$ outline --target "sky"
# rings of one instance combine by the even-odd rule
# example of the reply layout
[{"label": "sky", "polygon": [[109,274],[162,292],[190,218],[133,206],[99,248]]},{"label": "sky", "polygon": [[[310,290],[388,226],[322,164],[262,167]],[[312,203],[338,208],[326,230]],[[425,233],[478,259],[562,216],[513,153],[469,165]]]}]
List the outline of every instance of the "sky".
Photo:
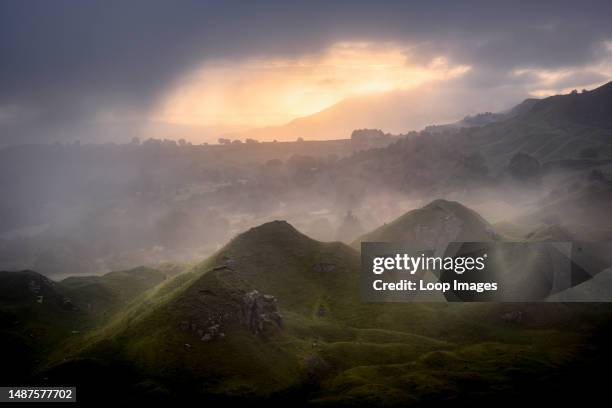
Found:
[{"label": "sky", "polygon": [[[529,96],[544,97],[576,88],[592,88],[612,79],[612,2],[594,2],[396,1],[295,1],[236,1],[82,0],[3,0],[0,4],[0,145],[78,140],[82,142],[127,141],[137,128],[144,136],[177,133],[215,135],[232,130],[282,125],[300,117],[311,115],[345,101],[370,95],[405,92],[410,103],[397,104],[397,116],[419,103],[414,91],[435,105],[435,98],[456,108],[427,118],[437,122],[464,114],[507,108]],[[418,122],[407,122],[388,126],[390,131],[408,130]]]}]

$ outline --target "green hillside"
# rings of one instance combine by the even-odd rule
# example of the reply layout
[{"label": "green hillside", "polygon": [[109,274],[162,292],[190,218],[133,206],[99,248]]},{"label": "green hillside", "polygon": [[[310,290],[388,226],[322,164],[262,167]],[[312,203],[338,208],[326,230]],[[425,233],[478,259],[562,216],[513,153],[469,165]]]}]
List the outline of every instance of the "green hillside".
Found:
[{"label": "green hillside", "polygon": [[87,323],[87,315],[81,311],[64,295],[62,286],[33,271],[9,272],[2,271],[0,275],[0,347],[3,351],[3,369],[0,374],[4,384],[10,379],[14,381],[26,379],[38,364],[54,347],[63,342]]},{"label": "green hillside", "polygon": [[[567,306],[562,304],[367,304],[360,302],[358,287],[359,252],[341,243],[322,243],[306,237],[285,222],[275,221],[252,229],[235,238],[214,256],[191,270],[157,286],[116,316],[110,324],[70,344],[68,359],[51,361],[43,373],[50,383],[77,381],[87,391],[108,372],[120,370],[123,375],[109,380],[118,391],[136,398],[197,397],[203,400],[247,399],[265,396],[275,401],[300,399],[312,403],[361,405],[375,403],[397,405],[457,398],[485,398],[519,391],[534,381],[544,384],[551,374],[570,368],[585,353],[597,320],[610,312],[604,307]],[[475,213],[456,203],[436,201],[422,210],[424,226],[435,228],[449,209],[467,223],[464,236],[495,238],[487,223]],[[90,378],[82,378],[81,372],[91,372]]]},{"label": "green hillside", "polygon": [[73,302],[88,313],[97,318],[106,318],[115,313],[135,299],[140,294],[164,281],[167,277],[165,273],[155,269],[143,267],[139,267],[131,270],[111,272],[101,276],[78,276],[66,278],[60,282],[64,292]]},{"label": "green hillside", "polygon": [[132,270],[112,272],[102,276],[84,276],[68,278],[60,282],[53,281],[44,276],[33,271],[7,272],[0,272],[0,346],[6,355],[4,375],[12,379],[27,378],[35,368],[48,359],[64,355],[56,351],[64,345],[77,341],[89,331],[96,328],[143,293],[166,279],[166,275],[156,270],[147,268],[136,268]]}]

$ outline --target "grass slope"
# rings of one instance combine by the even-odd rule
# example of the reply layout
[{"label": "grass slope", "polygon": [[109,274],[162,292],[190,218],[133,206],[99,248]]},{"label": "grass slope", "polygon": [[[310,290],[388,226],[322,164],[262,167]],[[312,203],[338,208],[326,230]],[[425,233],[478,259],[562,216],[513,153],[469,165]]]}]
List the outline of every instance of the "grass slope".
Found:
[{"label": "grass slope", "polygon": [[[363,304],[358,296],[359,252],[341,243],[320,243],[301,234],[285,222],[276,221],[254,228],[237,237],[215,255],[192,270],[158,286],[116,316],[109,325],[71,345],[69,361],[53,366],[46,374],[51,380],[76,378],[77,373],[92,365],[105,373],[104,362],[112,361],[119,366],[129,366],[132,373],[121,385],[126,394],[156,398],[174,396],[209,398],[301,398],[318,405],[335,404],[358,405],[376,403],[399,405],[453,398],[479,398],[496,396],[496,392],[514,392],[532,381],[544,381],[556,370],[569,366],[583,354],[596,323],[609,316],[608,308],[543,304]],[[244,297],[253,290],[275,296],[283,319],[282,327],[268,321],[260,333],[252,333],[244,319]],[[467,224],[466,230],[477,238],[494,236],[488,225],[476,214],[455,203],[436,202],[404,219],[426,214],[420,221],[432,229],[449,208]],[[223,337],[203,342],[195,329],[181,329],[184,322],[204,330],[213,323],[219,324]],[[520,311],[522,319],[512,322],[502,319],[505,313]]]}]

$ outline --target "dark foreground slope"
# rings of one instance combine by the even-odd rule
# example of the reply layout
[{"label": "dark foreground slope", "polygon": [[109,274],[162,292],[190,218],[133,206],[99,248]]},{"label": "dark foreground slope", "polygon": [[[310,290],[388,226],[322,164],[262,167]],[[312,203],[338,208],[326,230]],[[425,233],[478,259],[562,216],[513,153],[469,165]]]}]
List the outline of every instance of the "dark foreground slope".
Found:
[{"label": "dark foreground slope", "polygon": [[34,271],[0,272],[0,346],[5,357],[0,375],[3,384],[27,383],[33,372],[49,359],[64,355],[58,352],[64,344],[78,339],[82,334],[103,324],[115,313],[122,310],[144,292],[166,279],[167,275],[157,270],[143,267],[125,271],[112,272],[102,276],[86,276],[69,278],[60,282],[56,282]]},{"label": "dark foreground slope", "polygon": [[164,283],[121,312],[106,326],[65,345],[65,355],[45,364],[38,380],[48,384],[78,384],[83,401],[89,400],[101,382],[113,392],[95,398],[131,400],[187,399],[201,402],[227,400],[261,400],[322,405],[425,405],[443,402],[478,405],[514,403],[518,400],[565,400],[572,388],[550,391],[561,382],[579,379],[581,384],[592,379],[590,363],[606,349],[599,346],[603,318],[609,317],[607,308],[595,305],[453,304],[363,304],[358,297],[358,251],[339,243],[322,243],[306,237],[284,222],[276,221],[247,231],[193,270]]}]

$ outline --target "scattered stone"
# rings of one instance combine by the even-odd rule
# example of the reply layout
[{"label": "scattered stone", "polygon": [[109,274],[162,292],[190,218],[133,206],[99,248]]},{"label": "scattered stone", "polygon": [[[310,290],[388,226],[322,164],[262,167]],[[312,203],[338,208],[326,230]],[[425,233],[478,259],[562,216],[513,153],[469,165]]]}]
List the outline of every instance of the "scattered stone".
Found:
[{"label": "scattered stone", "polygon": [[501,314],[501,318],[504,322],[509,323],[521,323],[523,319],[523,313],[520,311],[511,311]]},{"label": "scattered stone", "polygon": [[321,304],[322,305],[319,305],[317,312],[317,317],[324,317],[326,314],[326,310],[325,306]]},{"label": "scattered stone", "polygon": [[[221,335],[221,324],[223,320],[223,317],[220,313],[216,313],[204,318],[207,323],[198,325],[197,323],[184,320],[179,323],[179,327],[181,330],[193,332],[201,341],[211,341],[211,340],[224,338],[225,334]],[[208,327],[203,327],[205,325]]]},{"label": "scattered stone", "polygon": [[312,266],[312,268],[314,272],[319,273],[329,273],[333,272],[336,268],[336,265],[332,263],[318,263]]},{"label": "scattered stone", "polygon": [[28,289],[33,293],[37,295],[39,294],[41,290],[41,286],[40,283],[35,280],[30,280],[28,284]]},{"label": "scattered stone", "polygon": [[219,325],[218,324],[214,324],[216,325],[210,326],[207,330],[207,332],[213,337],[215,337],[218,333],[219,329]]},{"label": "scattered stone", "polygon": [[62,305],[61,307],[65,310],[73,311],[78,309],[77,308],[74,304],[73,304],[71,300],[67,298],[63,298]]}]

